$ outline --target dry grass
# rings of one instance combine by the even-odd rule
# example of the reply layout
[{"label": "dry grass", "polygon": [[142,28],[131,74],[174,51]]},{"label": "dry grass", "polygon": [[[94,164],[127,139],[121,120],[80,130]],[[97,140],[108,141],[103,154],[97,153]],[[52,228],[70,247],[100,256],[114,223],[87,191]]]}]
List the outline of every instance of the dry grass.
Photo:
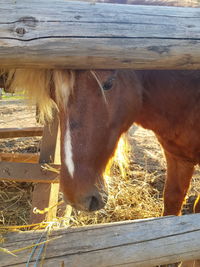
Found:
[{"label": "dry grass", "polygon": [[[31,203],[31,194],[33,190],[33,184],[23,182],[23,183],[4,181],[0,181],[0,225],[20,225],[29,224],[29,219],[30,211],[32,206]],[[39,148],[39,144],[40,138],[36,137],[30,137],[28,138],[22,138],[8,139],[1,141],[0,146],[0,152],[5,152],[5,153],[9,152],[16,153],[14,152],[25,153],[38,153]]]},{"label": "dry grass", "polygon": [[33,186],[27,183],[5,182],[0,182],[0,225],[21,225],[28,224],[28,220],[31,207],[31,194],[32,188]]}]

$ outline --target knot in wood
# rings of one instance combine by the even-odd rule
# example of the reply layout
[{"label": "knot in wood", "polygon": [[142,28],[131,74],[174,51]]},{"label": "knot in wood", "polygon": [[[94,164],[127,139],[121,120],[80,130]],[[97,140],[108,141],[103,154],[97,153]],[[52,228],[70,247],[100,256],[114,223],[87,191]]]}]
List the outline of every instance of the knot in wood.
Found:
[{"label": "knot in wood", "polygon": [[26,16],[22,17],[17,21],[23,25],[27,26],[28,27],[36,27],[38,23],[38,21],[35,17],[29,16]]},{"label": "knot in wood", "polygon": [[26,29],[23,27],[17,27],[16,29],[16,33],[21,36],[22,36],[26,33]]}]

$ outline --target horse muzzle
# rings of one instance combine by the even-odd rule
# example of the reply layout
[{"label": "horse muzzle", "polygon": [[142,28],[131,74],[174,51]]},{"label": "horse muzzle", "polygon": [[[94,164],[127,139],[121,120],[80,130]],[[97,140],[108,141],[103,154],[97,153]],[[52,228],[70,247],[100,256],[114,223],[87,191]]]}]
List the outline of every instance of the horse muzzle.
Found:
[{"label": "horse muzzle", "polygon": [[64,198],[65,202],[69,204],[74,208],[78,210],[83,211],[91,212],[96,211],[102,209],[106,205],[108,197],[108,194],[105,192],[100,192],[96,191],[96,192],[80,198],[79,199],[77,202],[72,201],[74,202],[68,200],[64,194]]},{"label": "horse muzzle", "polygon": [[102,197],[100,193],[99,195],[94,195],[86,197],[82,202],[81,206],[79,207],[83,209],[81,210],[90,211],[88,212],[96,211],[102,209],[106,205],[107,201],[107,193],[106,196]]}]

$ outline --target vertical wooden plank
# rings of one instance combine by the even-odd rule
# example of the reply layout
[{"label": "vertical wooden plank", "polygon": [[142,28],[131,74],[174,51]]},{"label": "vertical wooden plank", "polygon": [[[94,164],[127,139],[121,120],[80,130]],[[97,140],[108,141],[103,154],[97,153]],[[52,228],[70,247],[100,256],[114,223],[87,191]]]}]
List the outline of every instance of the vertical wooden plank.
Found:
[{"label": "vertical wooden plank", "polygon": [[64,203],[62,203],[59,207],[57,213],[58,217],[62,218],[63,219],[59,222],[61,222],[61,226],[64,227],[69,226],[70,224],[71,215],[72,211],[72,206],[68,205],[67,205]]},{"label": "vertical wooden plank", "polygon": [[[49,124],[45,125],[43,133],[42,141],[41,145],[39,163],[53,163],[60,164],[60,137],[59,120],[56,112],[53,121]],[[34,190],[32,198],[32,208],[36,207],[41,210],[54,205],[58,203],[59,184],[45,184],[39,183],[41,184],[36,184]],[[56,215],[57,207],[53,207],[55,208],[50,209],[47,214],[34,214],[31,210],[31,223],[36,223],[40,222],[44,220],[51,221]]]}]

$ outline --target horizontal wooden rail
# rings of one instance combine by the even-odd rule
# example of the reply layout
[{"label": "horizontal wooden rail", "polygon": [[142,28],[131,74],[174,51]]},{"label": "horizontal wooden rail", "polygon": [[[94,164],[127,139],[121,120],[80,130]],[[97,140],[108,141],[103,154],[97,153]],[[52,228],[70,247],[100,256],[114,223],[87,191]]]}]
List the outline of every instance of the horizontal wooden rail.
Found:
[{"label": "horizontal wooden rail", "polygon": [[[46,183],[58,183],[59,181],[59,170],[60,166],[58,165],[53,164],[49,165],[53,168],[48,168],[50,167],[43,165],[45,164],[24,163],[8,162],[0,162],[0,180],[6,180],[20,182],[25,182]],[[52,169],[54,168],[55,170]]]},{"label": "horizontal wooden rail", "polygon": [[42,136],[43,131],[43,127],[27,127],[25,128],[1,128],[0,131],[0,138],[8,138],[25,137]]},{"label": "horizontal wooden rail", "polygon": [[23,68],[27,67],[38,68],[57,68],[82,69],[110,69],[124,68],[147,69],[195,69],[200,68],[200,13],[198,8],[164,7],[141,6],[106,4],[102,3],[70,2],[63,0],[24,0],[17,1],[9,0],[0,0],[0,65],[3,67],[12,67]]},{"label": "horizontal wooden rail", "polygon": [[[50,238],[59,237],[48,244],[45,253],[45,257],[44,266],[52,267],[59,266],[65,266],[70,267],[75,266],[88,267],[99,266],[97,267],[117,266],[126,267],[130,266],[139,267],[147,267],[200,258],[200,215],[195,214],[178,217],[164,217],[151,219],[131,221],[84,227],[73,229],[62,229],[52,232]],[[3,246],[10,251],[36,243],[42,235],[43,231],[32,232],[10,233],[5,235],[5,242]],[[24,266],[31,252],[21,251],[17,253],[18,257],[6,254],[1,254],[1,267],[14,266]],[[33,255],[31,262],[33,264],[39,252]]]},{"label": "horizontal wooden rail", "polygon": [[31,163],[35,163],[39,162],[39,154],[33,153],[0,153],[0,161],[15,162],[22,162]]}]

